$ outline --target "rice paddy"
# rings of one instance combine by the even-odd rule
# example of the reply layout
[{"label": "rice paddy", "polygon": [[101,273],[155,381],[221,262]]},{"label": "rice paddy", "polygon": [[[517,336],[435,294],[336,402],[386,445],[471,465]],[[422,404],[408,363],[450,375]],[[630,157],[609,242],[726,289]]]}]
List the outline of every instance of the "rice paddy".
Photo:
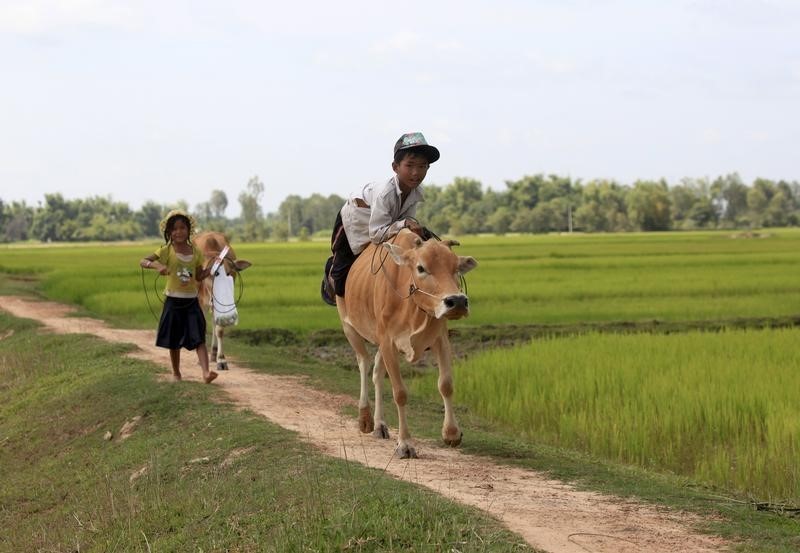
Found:
[{"label": "rice paddy", "polygon": [[[456,402],[505,425],[529,441],[577,450],[597,457],[683,475],[694,480],[766,500],[800,502],[800,357],[796,350],[800,329],[697,331],[666,335],[596,333],[539,340],[510,349],[486,350],[456,364]],[[480,266],[467,276],[472,315],[450,325],[464,332],[483,325],[573,325],[601,323],[665,321],[694,327],[750,319],[796,318],[800,312],[800,295],[796,269],[800,264],[800,231],[791,228],[764,235],[711,232],[607,235],[463,236],[456,252],[477,258]],[[0,270],[12,279],[36,276],[46,297],[83,306],[89,313],[129,326],[154,327],[163,279],[138,267],[138,259],[157,248],[156,242],[135,244],[48,246],[17,245],[4,247]],[[299,333],[340,328],[336,310],[320,301],[319,286],[328,249],[327,242],[236,244],[238,256],[254,263],[243,275],[239,308],[242,329],[283,328]]]}]

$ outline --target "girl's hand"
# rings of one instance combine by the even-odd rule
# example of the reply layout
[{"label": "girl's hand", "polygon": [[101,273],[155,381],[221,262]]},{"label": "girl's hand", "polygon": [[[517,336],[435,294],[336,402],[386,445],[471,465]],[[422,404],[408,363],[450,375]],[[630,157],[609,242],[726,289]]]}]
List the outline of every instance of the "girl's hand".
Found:
[{"label": "girl's hand", "polygon": [[163,265],[161,265],[161,267],[157,269],[162,276],[166,276],[169,274],[169,270],[167,266]]}]

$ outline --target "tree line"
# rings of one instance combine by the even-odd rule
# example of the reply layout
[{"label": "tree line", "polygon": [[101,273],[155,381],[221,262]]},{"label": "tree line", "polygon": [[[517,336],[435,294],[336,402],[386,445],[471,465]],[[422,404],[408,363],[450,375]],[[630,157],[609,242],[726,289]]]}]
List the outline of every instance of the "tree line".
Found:
[{"label": "tree line", "polygon": [[[417,216],[421,223],[438,234],[584,232],[654,231],[708,229],[748,229],[800,225],[800,182],[757,178],[748,185],[735,173],[712,180],[687,178],[671,186],[664,180],[639,180],[630,185],[603,179],[583,181],[561,176],[538,174],[507,182],[504,191],[485,189],[479,180],[459,177],[446,186],[424,185],[425,202],[419,205]],[[223,231],[236,241],[306,239],[313,235],[330,233],[335,217],[346,199],[336,195],[314,194],[306,198],[295,195],[287,196],[274,212],[265,213],[263,202],[264,185],[258,177],[252,177],[238,197],[241,210],[239,218],[227,218],[228,197],[223,190],[214,190],[208,200],[191,207],[184,201],[172,204],[145,203],[138,211],[108,197],[65,199],[60,193],[46,194],[43,204],[35,207],[22,202],[4,202],[0,197],[0,242],[35,240],[44,242],[105,241],[132,240],[160,236],[159,223],[166,212],[174,208],[181,208],[193,214],[202,229]]]}]

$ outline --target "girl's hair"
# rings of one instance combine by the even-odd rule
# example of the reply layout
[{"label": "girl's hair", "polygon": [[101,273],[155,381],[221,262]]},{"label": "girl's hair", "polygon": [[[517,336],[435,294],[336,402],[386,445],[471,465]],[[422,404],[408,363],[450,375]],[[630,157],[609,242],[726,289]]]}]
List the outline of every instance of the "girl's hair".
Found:
[{"label": "girl's hair", "polygon": [[167,221],[165,226],[164,235],[165,243],[169,243],[171,233],[174,227],[175,222],[179,220],[183,221],[189,231],[189,236],[191,236],[191,229],[192,231],[191,221],[185,216],[181,214],[177,214],[170,217]]}]

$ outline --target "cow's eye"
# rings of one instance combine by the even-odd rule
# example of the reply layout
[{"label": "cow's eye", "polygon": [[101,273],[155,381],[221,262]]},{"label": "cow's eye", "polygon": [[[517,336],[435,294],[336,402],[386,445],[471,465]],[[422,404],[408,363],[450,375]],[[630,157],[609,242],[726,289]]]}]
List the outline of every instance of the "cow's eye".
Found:
[{"label": "cow's eye", "polygon": [[417,270],[419,274],[421,274],[425,273],[425,270],[423,266],[421,265],[417,265]]}]

